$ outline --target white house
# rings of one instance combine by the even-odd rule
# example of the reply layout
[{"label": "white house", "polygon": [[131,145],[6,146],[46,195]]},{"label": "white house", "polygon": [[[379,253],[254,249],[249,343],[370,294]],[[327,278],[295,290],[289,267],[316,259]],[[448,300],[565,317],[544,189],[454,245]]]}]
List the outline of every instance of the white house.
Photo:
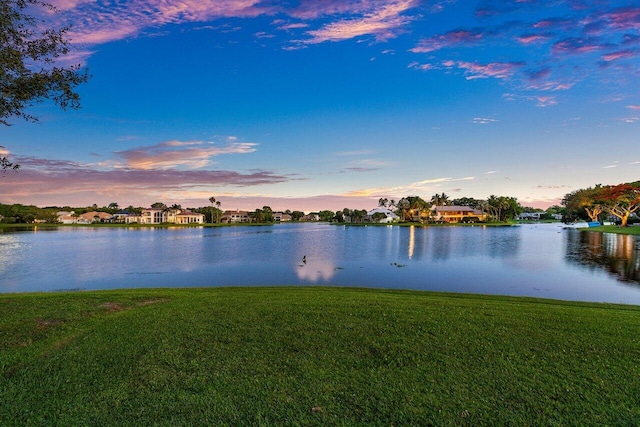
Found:
[{"label": "white house", "polygon": [[383,213],[386,217],[376,222],[379,223],[390,223],[395,222],[399,220],[399,216],[390,210],[386,208],[382,207],[378,207],[367,212],[367,218],[369,221],[373,221],[373,215],[377,213]]},{"label": "white house", "polygon": [[203,224],[205,219],[204,214],[197,213],[187,210],[181,210],[175,217],[175,223],[180,224]]}]

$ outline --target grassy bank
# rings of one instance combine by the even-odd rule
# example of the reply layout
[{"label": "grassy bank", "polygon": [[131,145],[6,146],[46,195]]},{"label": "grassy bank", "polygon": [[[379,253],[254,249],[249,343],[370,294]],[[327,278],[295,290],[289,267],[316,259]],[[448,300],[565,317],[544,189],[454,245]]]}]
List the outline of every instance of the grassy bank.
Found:
[{"label": "grassy bank", "polygon": [[640,235],[640,226],[634,226],[622,227],[614,225],[605,225],[605,226],[582,228],[580,229],[584,231],[594,232],[609,233],[631,235]]},{"label": "grassy bank", "polygon": [[640,415],[640,307],[481,296],[338,288],[215,288],[0,295],[0,425],[381,425],[639,425]]},{"label": "grassy bank", "polygon": [[182,228],[205,227],[230,227],[253,226],[271,226],[277,223],[206,223],[200,224],[196,223],[184,224],[169,223],[151,224],[143,224],[133,223],[129,224],[119,223],[103,223],[81,224],[53,224],[49,223],[31,224],[21,224],[23,223],[14,224],[0,223],[0,231],[3,229],[20,229],[47,228],[69,227],[84,228]]}]

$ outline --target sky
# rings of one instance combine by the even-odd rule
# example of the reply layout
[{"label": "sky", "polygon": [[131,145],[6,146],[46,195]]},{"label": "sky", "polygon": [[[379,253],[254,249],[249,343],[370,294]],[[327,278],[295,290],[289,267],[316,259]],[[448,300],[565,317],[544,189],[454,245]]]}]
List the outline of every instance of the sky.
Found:
[{"label": "sky", "polygon": [[51,27],[69,26],[73,50],[63,63],[87,66],[92,78],[79,88],[82,108],[63,111],[47,100],[27,110],[41,119],[35,124],[15,119],[10,126],[0,128],[0,146],[22,169],[0,177],[0,202],[47,206],[128,205],[147,206],[155,202],[193,207],[208,206],[212,195],[227,209],[255,209],[267,205],[276,210],[370,209],[377,206],[379,198],[397,199],[415,194],[427,200],[436,193],[481,199],[491,195],[516,197],[523,206],[545,207],[559,203],[566,193],[597,184],[616,184],[640,179],[640,4],[635,1],[573,0],[288,0],[149,0],[145,1],[51,0],[59,13],[42,15]]}]

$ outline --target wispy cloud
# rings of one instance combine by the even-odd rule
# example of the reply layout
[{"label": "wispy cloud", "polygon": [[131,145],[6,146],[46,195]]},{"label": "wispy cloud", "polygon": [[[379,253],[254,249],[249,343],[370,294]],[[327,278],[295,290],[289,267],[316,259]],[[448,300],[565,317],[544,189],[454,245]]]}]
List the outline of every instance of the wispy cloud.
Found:
[{"label": "wispy cloud", "polygon": [[473,123],[476,124],[487,124],[499,122],[499,120],[494,118],[488,117],[475,117],[477,118],[473,118]]},{"label": "wispy cloud", "polygon": [[146,147],[141,147],[128,150],[118,151],[114,154],[124,161],[124,165],[129,168],[146,170],[175,168],[192,169],[202,168],[210,164],[211,158],[225,154],[244,154],[256,151],[257,143],[243,142],[236,142],[223,145],[208,142],[196,141],[181,141],[173,140]]},{"label": "wispy cloud", "polygon": [[[532,1],[521,0],[513,2],[481,2],[481,7],[476,10],[475,18],[483,24],[470,27],[459,27],[421,39],[410,51],[419,54],[429,54],[428,64],[441,63],[445,69],[458,70],[469,80],[492,77],[500,79],[514,90],[539,91],[569,90],[585,79],[598,79],[622,83],[633,77],[633,62],[640,58],[640,38],[637,34],[640,20],[640,6],[614,8],[606,2],[595,4],[579,1],[561,3],[562,12],[571,18],[550,17],[531,22],[525,18],[533,12],[556,11],[559,3],[546,0]],[[480,63],[477,58],[477,49],[470,48],[481,46],[501,46],[500,55],[491,60],[490,55],[484,55],[486,62]],[[538,102],[537,106],[549,106],[555,103],[551,98]],[[626,67],[612,68],[613,63],[626,64]],[[417,62],[412,64],[410,68],[421,69]],[[589,69],[600,67],[597,73],[590,73]],[[456,60],[444,60],[445,56]],[[609,68],[605,73],[601,68]]]},{"label": "wispy cloud", "polygon": [[504,79],[513,76],[517,70],[523,66],[524,62],[497,62],[482,64],[476,62],[456,61],[447,60],[442,64],[448,68],[457,68],[465,70],[466,78],[468,80],[488,78],[492,77],[493,78]]},{"label": "wispy cloud", "polygon": [[393,196],[402,197],[411,194],[416,194],[420,193],[424,195],[439,189],[442,184],[463,181],[470,181],[475,179],[475,177],[451,178],[453,177],[444,177],[440,178],[433,178],[415,182],[405,185],[386,187],[368,188],[351,191],[344,194],[344,196],[351,197]]},{"label": "wispy cloud", "polygon": [[53,0],[52,2],[62,12],[59,17],[67,23],[72,25],[69,36],[73,43],[79,45],[97,45],[139,35],[144,29],[157,28],[163,25],[193,22],[203,22],[223,17],[254,17],[266,12],[266,9],[259,7],[260,0],[226,0],[211,2],[196,0],[177,0],[173,1],[159,0],[128,2],[118,2],[105,7],[101,2],[78,0]]},{"label": "wispy cloud", "polygon": [[354,172],[367,172],[379,170],[389,165],[389,162],[377,159],[361,159],[352,161],[347,165],[346,170]]},{"label": "wispy cloud", "polygon": [[336,156],[352,156],[369,155],[374,153],[376,151],[365,149],[367,150],[357,150],[351,151],[337,152],[333,154]]},{"label": "wispy cloud", "polygon": [[350,18],[330,23],[317,30],[307,31],[311,38],[303,42],[309,44],[315,44],[330,41],[340,41],[354,38],[366,35],[372,35],[379,41],[383,41],[397,36],[400,29],[412,21],[411,17],[402,15],[402,13],[414,7],[416,2],[413,0],[401,0],[385,4],[373,10],[366,13],[361,18]]},{"label": "wispy cloud", "polygon": [[145,200],[151,197],[166,197],[171,194],[173,199],[191,198],[200,191],[209,193],[214,189],[229,187],[246,188],[281,183],[300,179],[296,176],[279,174],[269,170],[257,170],[245,172],[224,170],[141,169],[107,166],[62,160],[23,156],[16,156],[15,160],[22,165],[19,173],[7,175],[3,184],[3,197],[9,201],[39,200],[48,203],[68,204],[76,200],[94,200],[105,197],[114,200]]}]

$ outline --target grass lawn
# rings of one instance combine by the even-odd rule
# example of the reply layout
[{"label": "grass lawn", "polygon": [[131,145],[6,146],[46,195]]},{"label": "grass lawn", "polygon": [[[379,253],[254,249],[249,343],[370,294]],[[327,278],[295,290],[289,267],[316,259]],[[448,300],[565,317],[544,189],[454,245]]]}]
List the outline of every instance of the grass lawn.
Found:
[{"label": "grass lawn", "polygon": [[544,425],[640,425],[640,307],[498,297],[403,291],[307,287],[263,288],[147,289],[119,291],[0,295],[0,426],[54,425],[65,426],[164,425],[360,425],[364,426],[481,425],[539,426]]},{"label": "grass lawn", "polygon": [[640,226],[634,226],[622,227],[614,225],[605,225],[605,226],[582,228],[580,230],[592,232],[610,233],[632,235],[640,235]]}]

